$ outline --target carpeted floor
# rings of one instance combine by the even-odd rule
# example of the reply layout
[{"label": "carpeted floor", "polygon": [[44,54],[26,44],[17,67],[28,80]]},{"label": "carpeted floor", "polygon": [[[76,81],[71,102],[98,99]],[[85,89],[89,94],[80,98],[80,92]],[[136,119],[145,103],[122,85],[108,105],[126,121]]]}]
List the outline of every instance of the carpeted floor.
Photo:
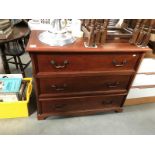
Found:
[{"label": "carpeted floor", "polygon": [[[141,105],[133,106],[128,106],[124,107],[124,112],[120,113],[103,113],[98,115],[94,115],[77,117],[62,117],[64,118],[49,117],[45,120],[41,121],[38,121],[36,115],[35,96],[33,91],[30,104],[32,114],[27,118],[5,119],[0,119],[0,134],[3,135],[9,134],[14,135],[26,135],[24,134],[31,135],[49,135],[47,134],[56,135],[102,135],[119,135],[126,134],[132,135],[147,134],[145,135],[155,134],[155,103],[150,103]],[[31,65],[26,71],[28,77],[32,77],[32,70]],[[24,62],[30,57],[26,54],[23,58]],[[11,66],[12,73],[16,73],[16,70]]]},{"label": "carpeted floor", "polygon": [[120,135],[124,134],[131,135],[144,135],[155,134],[155,104],[143,104],[145,105],[129,106],[128,106],[124,108],[124,112],[120,113],[109,113],[97,115],[84,116],[80,117],[65,117],[61,118],[49,117],[45,120],[41,121],[38,121],[36,117],[36,112],[34,112],[31,116],[27,118],[5,119],[1,119],[0,122],[0,134],[7,135],[5,134],[22,135],[58,135],[113,135]]}]

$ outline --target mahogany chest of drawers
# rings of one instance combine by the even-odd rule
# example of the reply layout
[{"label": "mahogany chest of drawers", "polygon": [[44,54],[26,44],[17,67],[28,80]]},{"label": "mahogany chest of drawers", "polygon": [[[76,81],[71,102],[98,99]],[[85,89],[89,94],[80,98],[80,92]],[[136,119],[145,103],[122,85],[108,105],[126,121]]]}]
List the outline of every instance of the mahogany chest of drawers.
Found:
[{"label": "mahogany chest of drawers", "polygon": [[49,116],[56,115],[69,115],[73,116],[80,115],[100,113],[106,111],[110,111],[121,112],[125,100],[135,75],[142,59],[146,51],[151,50],[148,48],[143,48],[137,47],[128,43],[106,43],[103,47],[93,48],[85,48],[83,44],[83,40],[79,39],[73,44],[60,47],[54,47],[43,44],[38,40],[38,36],[41,31],[32,31],[27,47],[27,51],[29,52],[32,59],[33,71],[34,82],[35,86],[35,90],[37,98],[38,120],[44,119]]}]

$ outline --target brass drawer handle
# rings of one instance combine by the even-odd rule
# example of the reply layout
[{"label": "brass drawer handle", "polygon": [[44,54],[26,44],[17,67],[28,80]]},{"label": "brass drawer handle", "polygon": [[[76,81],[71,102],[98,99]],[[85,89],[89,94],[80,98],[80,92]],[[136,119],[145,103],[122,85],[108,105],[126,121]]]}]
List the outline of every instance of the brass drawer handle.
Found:
[{"label": "brass drawer handle", "polygon": [[112,61],[112,62],[114,66],[118,67],[122,67],[126,65],[124,64],[127,64],[127,60],[124,60],[120,63],[115,60]]},{"label": "brass drawer handle", "polygon": [[119,86],[120,84],[120,82],[117,82],[113,83],[108,83],[107,86],[109,88],[115,88]]},{"label": "brass drawer handle", "polygon": [[63,84],[63,86],[51,85],[51,87],[55,89],[57,91],[64,91],[66,89],[67,85],[68,84]]},{"label": "brass drawer handle", "polygon": [[56,105],[53,107],[57,110],[59,110],[66,106],[66,104],[59,104],[57,105]]},{"label": "brass drawer handle", "polygon": [[54,60],[50,60],[52,61],[50,62],[56,69],[60,69],[64,68],[69,64],[68,60],[65,60],[62,65],[57,64]]}]

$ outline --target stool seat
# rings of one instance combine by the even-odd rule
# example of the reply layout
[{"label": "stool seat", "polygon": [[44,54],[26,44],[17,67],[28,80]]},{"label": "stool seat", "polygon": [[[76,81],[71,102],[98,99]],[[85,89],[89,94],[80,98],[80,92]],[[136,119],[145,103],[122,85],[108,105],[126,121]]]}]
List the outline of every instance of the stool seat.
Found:
[{"label": "stool seat", "polygon": [[16,55],[20,56],[24,54],[25,52],[20,50],[14,49],[7,51],[6,49],[5,54],[7,56],[18,56]]}]

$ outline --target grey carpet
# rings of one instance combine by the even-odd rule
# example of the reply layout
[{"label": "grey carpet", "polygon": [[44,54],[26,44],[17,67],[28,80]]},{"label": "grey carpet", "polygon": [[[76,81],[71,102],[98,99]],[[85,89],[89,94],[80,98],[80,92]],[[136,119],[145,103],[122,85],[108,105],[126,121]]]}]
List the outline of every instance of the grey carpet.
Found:
[{"label": "grey carpet", "polygon": [[120,113],[110,113],[95,115],[76,117],[62,117],[64,118],[49,117],[45,120],[41,121],[38,121],[36,117],[36,112],[34,112],[31,116],[27,118],[5,119],[1,119],[0,122],[0,134],[5,134],[26,135],[24,134],[31,135],[86,135],[120,135],[124,134],[131,135],[144,135],[155,134],[155,106],[154,102],[149,104],[140,105],[134,106],[128,106],[124,108],[124,112]]},{"label": "grey carpet", "polygon": [[[155,134],[155,103],[146,104],[134,106],[128,106],[124,107],[124,112],[120,113],[105,113],[97,115],[84,116],[78,117],[62,117],[64,118],[56,117],[48,117],[46,120],[40,121],[37,120],[35,106],[34,107],[35,102],[34,93],[33,91],[30,105],[33,114],[27,118],[5,119],[0,119],[0,134],[7,135],[5,134],[22,135],[49,135],[47,134],[56,135],[93,135],[120,135],[124,134],[135,135],[133,134],[140,135],[144,135]],[[31,77],[32,73],[31,64],[26,71],[27,72],[27,76]],[[16,74],[16,70],[11,65],[12,72]],[[27,54],[24,58],[24,60],[27,60],[28,56]]]}]

